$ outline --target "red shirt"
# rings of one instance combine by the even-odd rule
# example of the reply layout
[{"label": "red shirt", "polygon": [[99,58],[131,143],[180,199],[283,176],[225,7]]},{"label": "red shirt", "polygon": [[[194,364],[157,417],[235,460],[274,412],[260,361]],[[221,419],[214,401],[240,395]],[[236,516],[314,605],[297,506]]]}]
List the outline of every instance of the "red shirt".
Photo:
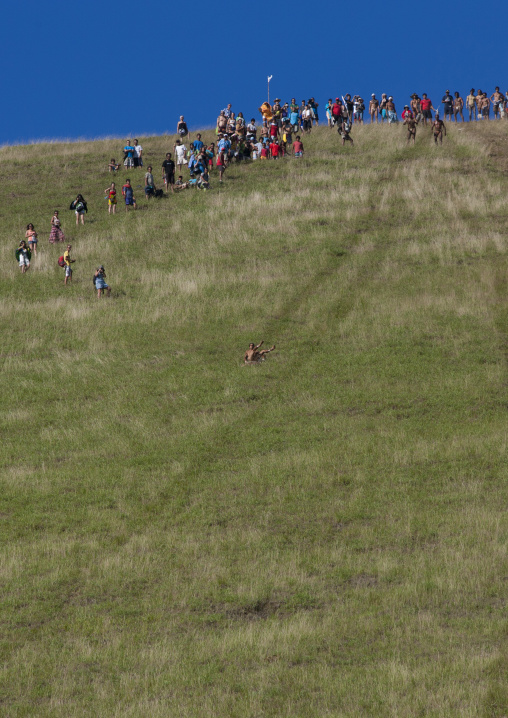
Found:
[{"label": "red shirt", "polygon": [[341,114],[341,107],[340,103],[334,103],[332,106],[332,115],[336,116]]},{"label": "red shirt", "polygon": [[303,143],[300,141],[295,141],[293,144],[294,152],[302,152],[303,150]]},{"label": "red shirt", "polygon": [[279,154],[280,148],[278,144],[274,143],[271,143],[270,145],[271,155],[277,157]]},{"label": "red shirt", "polygon": [[429,99],[421,99],[421,101],[420,102],[422,111],[424,110],[428,110],[430,109],[432,105],[432,101]]}]

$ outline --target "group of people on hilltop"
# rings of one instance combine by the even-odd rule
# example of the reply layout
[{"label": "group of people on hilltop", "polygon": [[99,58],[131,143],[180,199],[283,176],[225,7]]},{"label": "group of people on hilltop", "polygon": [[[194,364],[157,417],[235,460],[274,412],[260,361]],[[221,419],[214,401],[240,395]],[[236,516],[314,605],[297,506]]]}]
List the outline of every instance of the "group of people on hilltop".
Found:
[{"label": "group of people on hilltop", "polygon": [[[421,97],[416,93],[411,94],[409,104],[404,105],[403,115],[409,110],[417,122],[432,123],[432,112],[453,122],[465,121],[464,114],[464,107],[468,111],[469,121],[482,120],[489,120],[492,107],[494,119],[508,118],[508,90],[504,95],[497,85],[494,91],[489,97],[486,91],[471,89],[465,101],[457,90],[453,95],[447,89],[442,99],[443,110],[441,114],[425,92]],[[326,117],[330,128],[341,124],[344,120],[349,123],[363,123],[366,108],[370,117],[371,123],[384,123],[393,124],[399,121],[393,96],[383,92],[379,100],[373,92],[367,108],[361,95],[349,95],[336,97],[334,102],[330,97],[326,105]]]},{"label": "group of people on hilltop", "polygon": [[[210,171],[215,165],[221,184],[226,167],[233,161],[278,159],[290,155],[298,158],[303,156],[304,148],[300,133],[309,135],[313,125],[319,125],[318,104],[313,97],[298,104],[294,98],[283,104],[280,98],[276,98],[272,106],[267,100],[258,108],[263,118],[259,128],[254,117],[248,123],[241,112],[234,113],[230,102],[219,114],[216,125],[217,142],[205,144],[200,133],[186,147],[185,138],[190,134],[183,114],[177,124],[177,139],[173,146],[173,153],[167,152],[162,164],[162,180],[167,192],[175,192],[193,186],[206,190],[210,188]],[[469,121],[489,120],[492,107],[494,119],[508,119],[508,91],[503,94],[497,85],[490,98],[485,91],[472,89],[464,100],[457,91],[452,95],[448,89],[442,99],[443,117],[452,122],[465,121],[463,109],[467,110]],[[430,125],[435,143],[442,142],[447,132],[444,120],[426,93],[412,93],[409,104],[405,104],[400,116],[407,131],[407,144],[415,142],[418,123]],[[362,124],[366,107],[362,96],[348,94],[327,101],[325,109],[328,126],[337,128],[344,144],[353,141],[350,135],[352,124]],[[393,96],[383,93],[379,101],[373,92],[368,107],[371,123],[399,123]],[[29,223],[26,228],[26,234],[16,250],[16,258],[23,274],[29,269],[32,255],[37,256],[38,237],[33,224]],[[123,165],[126,170],[143,168],[143,149],[138,140],[128,139],[123,149]],[[88,206],[82,194],[78,194],[69,207],[76,216],[76,225],[84,224]],[[49,242],[53,244],[66,241],[57,209],[51,219]],[[162,189],[157,191],[152,166],[148,166],[144,176],[144,191],[146,197],[162,195]],[[120,190],[127,210],[137,207],[131,180],[127,178]],[[116,214],[117,198],[116,182],[112,181],[105,191],[109,214]],[[65,271],[65,285],[72,280],[71,245],[67,245],[67,250],[60,259]],[[102,266],[97,268],[94,281],[99,296],[110,289],[104,280],[105,272]],[[108,164],[109,172],[117,173],[121,165],[113,157]],[[190,177],[186,181],[181,173],[175,182],[176,172],[183,172],[186,167]]]}]

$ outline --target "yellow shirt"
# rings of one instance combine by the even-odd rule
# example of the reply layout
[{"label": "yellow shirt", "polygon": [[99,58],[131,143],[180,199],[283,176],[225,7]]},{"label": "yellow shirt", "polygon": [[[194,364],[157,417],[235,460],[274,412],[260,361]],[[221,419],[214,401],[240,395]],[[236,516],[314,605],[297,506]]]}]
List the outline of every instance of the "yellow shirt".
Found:
[{"label": "yellow shirt", "polygon": [[66,250],[63,255],[64,260],[67,266],[70,266],[70,255],[69,250]]}]

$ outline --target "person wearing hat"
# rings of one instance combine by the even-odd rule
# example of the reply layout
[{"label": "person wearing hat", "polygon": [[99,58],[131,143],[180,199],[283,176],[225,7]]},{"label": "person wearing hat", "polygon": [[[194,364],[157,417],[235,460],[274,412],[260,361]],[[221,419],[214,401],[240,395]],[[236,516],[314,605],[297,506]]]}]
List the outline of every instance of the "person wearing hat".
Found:
[{"label": "person wearing hat", "polygon": [[410,106],[406,104],[401,114],[401,116],[403,121],[407,118],[413,118],[413,114],[409,107]]},{"label": "person wearing hat", "polygon": [[386,105],[388,101],[387,99],[387,95],[386,93],[382,93],[381,102],[380,100],[379,110],[381,118],[381,123],[384,123],[384,120],[387,119],[387,114]]},{"label": "person wearing hat", "polygon": [[397,115],[394,101],[392,96],[389,97],[386,103],[386,111],[388,116],[388,120],[389,124],[397,123],[398,119]]},{"label": "person wearing hat", "polygon": [[376,97],[375,93],[372,93],[371,98],[369,102],[369,112],[371,119],[371,124],[375,123],[374,122],[374,117],[376,118],[376,122],[379,123],[379,102]]},{"label": "person wearing hat", "polygon": [[363,124],[363,114],[365,109],[365,105],[362,97],[358,95],[354,95],[353,100],[354,105],[353,109],[353,113],[354,121],[360,124]]},{"label": "person wearing hat", "polygon": [[444,114],[445,120],[448,116],[451,122],[452,121],[453,113],[453,98],[451,95],[449,90],[446,90],[446,92],[442,99],[442,102],[444,106]]},{"label": "person wearing hat", "polygon": [[421,114],[421,109],[420,100],[419,96],[414,92],[412,96],[411,94],[410,108],[417,122],[418,122],[422,119]]},{"label": "person wearing hat", "polygon": [[276,98],[272,107],[273,118],[276,123],[278,128],[280,129],[282,125],[282,110],[280,102],[281,102],[280,98]]},{"label": "person wearing hat", "polygon": [[476,99],[475,90],[476,89],[472,88],[469,94],[466,98],[466,106],[468,110],[469,116],[469,120],[470,122],[477,119],[476,116]]},{"label": "person wearing hat", "polygon": [[106,283],[105,279],[106,275],[105,270],[103,265],[100,265],[95,272],[93,280],[97,293],[98,298],[101,298],[105,290],[107,291],[107,295],[109,298],[111,291],[111,287]]}]

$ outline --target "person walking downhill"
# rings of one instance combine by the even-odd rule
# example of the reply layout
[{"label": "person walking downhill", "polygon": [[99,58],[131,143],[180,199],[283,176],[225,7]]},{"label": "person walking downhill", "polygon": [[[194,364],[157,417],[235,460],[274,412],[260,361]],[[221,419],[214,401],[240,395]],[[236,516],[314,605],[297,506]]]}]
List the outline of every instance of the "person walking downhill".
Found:
[{"label": "person walking downhill", "polygon": [[59,213],[56,209],[51,219],[51,230],[49,238],[49,242],[53,244],[56,242],[65,242],[65,237],[63,231],[61,227],[61,221],[59,218]]},{"label": "person walking downhill", "polygon": [[75,211],[76,219],[76,226],[78,226],[81,219],[81,224],[84,225],[84,216],[87,211],[87,206],[86,202],[81,194],[78,194],[75,200],[71,204],[69,209]]},{"label": "person walking downhill", "polygon": [[21,240],[20,244],[15,253],[16,258],[20,267],[21,273],[26,273],[30,265],[31,252],[27,245],[25,240]]}]

